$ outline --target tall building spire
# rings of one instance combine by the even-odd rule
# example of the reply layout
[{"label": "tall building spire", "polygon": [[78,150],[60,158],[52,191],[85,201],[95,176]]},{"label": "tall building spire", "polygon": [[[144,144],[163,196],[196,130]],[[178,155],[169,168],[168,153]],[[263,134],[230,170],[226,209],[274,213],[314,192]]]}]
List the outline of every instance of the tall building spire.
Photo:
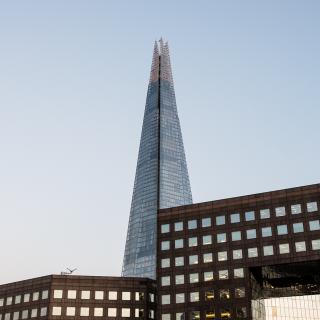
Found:
[{"label": "tall building spire", "polygon": [[131,206],[123,265],[122,276],[133,276],[155,278],[156,266],[156,225],[158,209],[184,205],[193,203],[180,125],[177,111],[168,45],[161,40],[155,43],[143,123]]}]

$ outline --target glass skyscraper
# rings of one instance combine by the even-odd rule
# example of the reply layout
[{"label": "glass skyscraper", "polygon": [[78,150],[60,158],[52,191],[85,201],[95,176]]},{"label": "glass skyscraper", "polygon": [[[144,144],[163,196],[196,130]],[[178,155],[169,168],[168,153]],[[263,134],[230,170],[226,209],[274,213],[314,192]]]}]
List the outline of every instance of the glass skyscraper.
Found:
[{"label": "glass skyscraper", "polygon": [[168,44],[161,41],[155,43],[150,78],[147,95],[135,179],[127,235],[122,272],[122,276],[133,276],[155,278],[156,268],[156,225],[158,209],[173,207],[192,203],[192,197],[186,161],[180,125],[177,109],[169,53]]}]

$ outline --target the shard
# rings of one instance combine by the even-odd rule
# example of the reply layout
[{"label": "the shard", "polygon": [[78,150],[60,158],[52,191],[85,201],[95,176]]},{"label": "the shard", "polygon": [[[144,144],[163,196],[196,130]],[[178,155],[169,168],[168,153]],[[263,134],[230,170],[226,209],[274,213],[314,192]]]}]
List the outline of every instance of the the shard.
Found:
[{"label": "the shard", "polygon": [[155,43],[150,78],[147,95],[138,158],[126,242],[122,271],[124,277],[133,276],[155,278],[156,274],[156,216],[159,209],[184,205],[193,203],[186,161],[180,125],[177,109],[172,75],[168,45],[161,40]]}]

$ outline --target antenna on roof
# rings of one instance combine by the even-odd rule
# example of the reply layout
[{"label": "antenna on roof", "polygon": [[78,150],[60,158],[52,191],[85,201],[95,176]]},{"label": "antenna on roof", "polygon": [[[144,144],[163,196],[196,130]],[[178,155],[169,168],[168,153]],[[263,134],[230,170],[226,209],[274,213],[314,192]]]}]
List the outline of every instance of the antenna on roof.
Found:
[{"label": "antenna on roof", "polygon": [[76,267],[75,269],[65,268],[69,271],[63,271],[62,270],[61,275],[69,275],[73,274],[73,271],[74,273],[77,269]]}]

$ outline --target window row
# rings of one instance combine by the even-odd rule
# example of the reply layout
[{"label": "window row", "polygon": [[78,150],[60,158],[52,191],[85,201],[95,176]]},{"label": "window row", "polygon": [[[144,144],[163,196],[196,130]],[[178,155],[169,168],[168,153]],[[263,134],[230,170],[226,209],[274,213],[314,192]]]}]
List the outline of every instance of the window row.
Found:
[{"label": "window row", "polygon": [[[96,300],[102,300],[106,298],[106,296],[108,300],[116,300],[120,299],[125,301],[129,301],[133,299],[136,301],[143,301],[145,298],[145,292],[136,292],[124,291],[120,292],[116,291],[108,291],[105,298],[105,291],[96,291],[92,292],[88,290],[66,290],[66,299],[75,299],[79,298],[85,300],[91,299],[92,296]],[[63,290],[59,289],[55,289],[53,295],[55,299],[63,299]],[[154,302],[154,294],[149,292],[149,301]],[[94,292],[94,296],[92,295]]]},{"label": "window row", "polygon": [[[230,241],[239,241],[243,240],[245,235],[245,240],[256,239],[258,235],[257,229],[249,229],[245,231],[234,231],[229,235],[226,233],[220,233],[216,234],[216,243],[224,243]],[[200,244],[204,246],[213,244],[213,235],[203,235],[201,239],[201,243],[197,236],[186,239],[178,239],[172,240],[174,245],[174,249],[181,249],[185,247],[185,242],[187,242],[187,246],[190,248],[198,246]],[[303,222],[292,223],[292,234],[301,233],[306,231]],[[259,230],[260,237],[270,237],[274,235],[273,230],[271,226],[263,227]],[[276,229],[276,235],[280,236],[282,235],[286,235],[290,232],[287,224],[282,225],[277,225],[275,231]],[[308,231],[320,231],[320,220],[313,220],[308,222]],[[164,251],[170,250],[171,240],[165,240],[161,242],[161,250]]]},{"label": "window row", "polygon": [[[294,249],[290,248],[290,244],[286,243],[278,244],[278,252],[275,252],[274,245],[268,245],[262,246],[262,256],[268,256],[273,255],[277,253],[280,254],[286,254],[291,252],[292,249],[295,252],[303,252],[307,250],[306,241],[296,241],[294,247]],[[230,251],[219,251],[216,256],[218,262],[225,261],[231,259],[236,260],[244,258],[244,253],[246,250],[248,258],[253,258],[258,257],[258,247],[250,247],[245,250],[243,249],[235,249]],[[210,253],[204,253],[201,255],[196,254],[188,256],[188,265],[196,265],[200,263],[213,263],[214,259],[213,253],[209,252]],[[185,266],[185,260],[184,256],[179,257],[174,257],[174,267]],[[311,250],[320,250],[320,239],[311,240]],[[167,268],[171,266],[170,258],[161,259],[161,268]],[[199,258],[199,257],[201,257],[201,262]]]},{"label": "window row", "polygon": [[25,310],[13,312],[10,313],[10,312],[2,314],[0,314],[0,320],[13,320],[26,319],[33,318],[46,317],[47,315],[47,307],[44,307],[40,308],[36,308],[29,310]]},{"label": "window row", "polygon": [[[190,292],[189,294],[183,293],[176,293],[175,295],[171,294],[163,294],[161,297],[161,304],[166,305],[174,303],[177,304],[191,302],[198,302],[203,301],[208,302],[216,300],[214,299],[226,300],[234,298],[236,299],[240,298],[244,298],[246,295],[244,287],[239,287],[233,289],[225,288],[217,290],[217,296],[215,296],[215,290],[211,289],[204,292],[203,296],[200,297],[200,292],[198,291]],[[231,296],[232,293],[232,298]]]},{"label": "window row", "polygon": [[[187,281],[191,284],[196,283],[200,281],[200,277],[205,282],[209,281],[213,281],[215,278],[221,280],[229,279],[229,271],[227,270],[219,270],[217,274],[215,275],[213,271],[205,271],[202,273],[191,273],[187,276],[184,274],[178,274],[174,276],[171,279],[171,276],[162,276],[161,279],[161,285],[163,286],[176,285],[182,285],[186,283]],[[237,269],[233,269],[233,278],[236,279],[240,278],[244,278],[244,269],[242,268],[235,268]]]},{"label": "window row", "polygon": [[[69,307],[63,308],[60,306],[54,306],[52,309],[52,316],[60,316],[64,315],[68,316],[72,316],[89,317],[89,316],[100,317],[106,316],[111,318],[115,317],[119,317],[128,318],[133,317],[138,318],[145,317],[145,309],[141,308],[117,308],[113,307],[104,309],[99,307],[92,308],[86,307]],[[154,319],[155,315],[154,310],[149,310],[148,318]]]},{"label": "window row", "polygon": [[[209,320],[232,319],[245,319],[248,317],[246,307],[244,307],[238,306],[240,307],[236,307],[235,312],[233,313],[231,308],[225,307],[220,309],[217,313],[213,307],[203,312],[197,311],[190,311],[189,314],[189,319],[192,320],[207,319]],[[170,313],[166,313],[161,315],[161,320],[181,320],[185,319],[185,313],[183,312],[178,312],[171,316],[171,314]],[[201,319],[201,313],[203,313],[203,317]]]},{"label": "window row", "polygon": [[37,291],[37,292],[30,293],[26,293],[22,295],[11,296],[0,298],[0,307],[7,306],[14,304],[27,303],[31,301],[37,301],[41,299],[48,299],[49,295],[49,291],[48,290],[44,290],[41,292]]},{"label": "window row", "polygon": [[[236,223],[240,223],[242,221],[253,221],[257,219],[258,215],[256,211],[248,211],[243,213],[245,214],[241,220],[241,213],[235,213],[228,215],[230,224]],[[196,219],[192,219],[187,221],[186,229],[190,230],[197,229],[198,225],[204,228],[211,227],[213,223],[211,217],[205,217],[200,220],[200,222]],[[161,233],[163,234],[172,231],[178,232],[184,230],[184,224],[182,220],[177,222],[173,223],[173,231],[169,223],[161,224]],[[306,205],[306,212],[310,213],[318,211],[318,205],[316,201],[312,202],[308,202]],[[290,208],[291,215],[302,214],[302,204],[294,204]],[[259,219],[267,219],[271,217],[271,209],[261,209],[259,212]],[[276,217],[286,216],[286,206],[281,206],[274,209],[274,213]],[[226,215],[219,215],[215,217],[215,224],[217,226],[226,224]]]}]

